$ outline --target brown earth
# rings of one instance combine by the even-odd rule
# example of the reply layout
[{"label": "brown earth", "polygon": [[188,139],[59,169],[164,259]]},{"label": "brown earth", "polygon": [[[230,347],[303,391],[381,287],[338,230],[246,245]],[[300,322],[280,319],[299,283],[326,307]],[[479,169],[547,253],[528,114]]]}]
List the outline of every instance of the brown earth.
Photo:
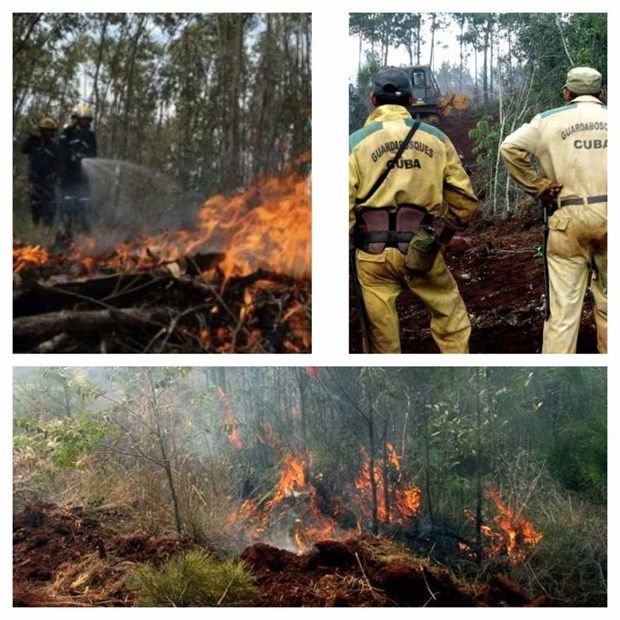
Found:
[{"label": "brown earth", "polygon": [[329,540],[318,542],[310,553],[299,555],[263,544],[254,545],[245,550],[241,557],[257,576],[261,594],[255,605],[262,606],[364,607],[403,606],[408,607],[541,606],[548,602],[542,598],[531,600],[518,585],[501,575],[496,576],[480,587],[467,584],[455,579],[446,569],[417,558],[390,541],[379,537],[363,536],[357,539],[342,542]]},{"label": "brown earth", "polygon": [[[467,236],[455,237],[448,250],[446,261],[457,282],[472,322],[471,353],[540,353],[542,344],[543,310],[543,259],[533,257],[542,240],[542,225],[536,220],[523,221],[507,220],[491,224],[480,220],[468,231]],[[401,324],[401,345],[403,353],[436,353],[438,350],[430,334],[430,315],[414,295],[407,290],[396,301]],[[582,353],[596,353],[596,336],[591,302],[587,297],[582,315],[577,352]],[[351,285],[350,290],[350,352],[355,353],[362,352],[361,335],[356,304]]]},{"label": "brown earth", "polygon": [[[520,587],[502,575],[496,575],[485,584],[474,586],[455,579],[446,569],[417,558],[398,545],[384,538],[364,536],[347,542],[320,541],[310,553],[299,555],[263,544],[256,544],[246,549],[240,556],[256,576],[259,594],[254,606],[504,606],[545,605],[546,599],[530,600]],[[96,606],[133,606],[136,601],[129,584],[129,576],[136,563],[151,562],[157,565],[177,553],[198,545],[173,535],[155,537],[142,534],[124,535],[117,533],[123,517],[115,512],[77,507],[63,508],[53,504],[35,503],[27,506],[14,516],[13,606],[77,607]]]},{"label": "brown earth", "polygon": [[[35,503],[27,506],[13,517],[13,590],[14,606],[42,606],[53,607],[76,606],[131,606],[135,602],[127,583],[129,570],[137,563],[149,561],[158,564],[178,552],[196,546],[173,535],[154,537],[139,533],[131,535],[118,534],[114,526],[102,523],[103,512],[94,515],[82,507],[62,508],[53,504]],[[107,521],[115,521],[119,515],[106,514]]]}]

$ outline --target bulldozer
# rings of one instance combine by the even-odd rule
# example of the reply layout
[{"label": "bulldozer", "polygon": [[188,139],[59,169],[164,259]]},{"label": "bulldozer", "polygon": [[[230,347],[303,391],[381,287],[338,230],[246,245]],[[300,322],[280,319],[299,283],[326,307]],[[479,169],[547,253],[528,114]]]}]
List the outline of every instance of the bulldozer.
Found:
[{"label": "bulldozer", "polygon": [[413,117],[435,125],[439,125],[443,116],[450,116],[456,112],[469,109],[470,105],[470,100],[467,94],[460,94],[442,95],[430,65],[417,65],[402,69],[410,73],[413,92],[416,102],[410,110]]}]

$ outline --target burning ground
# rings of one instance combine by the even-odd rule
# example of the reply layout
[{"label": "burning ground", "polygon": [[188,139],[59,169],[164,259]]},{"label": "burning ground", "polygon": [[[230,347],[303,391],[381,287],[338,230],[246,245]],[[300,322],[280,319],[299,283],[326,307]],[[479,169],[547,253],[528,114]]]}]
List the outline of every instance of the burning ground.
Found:
[{"label": "burning ground", "polygon": [[311,233],[309,179],[292,171],[288,176],[265,178],[246,191],[230,197],[216,196],[208,200],[198,212],[193,230],[173,230],[120,243],[111,251],[100,251],[106,239],[86,238],[77,240],[68,251],[59,252],[14,241],[14,351],[19,352],[302,352],[310,351],[310,237]]},{"label": "burning ground", "polygon": [[[320,473],[311,474],[310,460],[285,452],[271,490],[241,502],[229,497],[226,532],[228,551],[170,534],[155,536],[141,531],[123,532],[123,522],[136,520],[125,509],[117,507],[60,506],[48,503],[27,504],[14,518],[14,605],[21,606],[129,606],[141,603],[131,580],[136,566],[146,563],[159,567],[181,552],[199,548],[218,558],[230,556],[232,549],[244,549],[238,556],[253,577],[258,589],[252,605],[263,606],[537,606],[550,604],[548,596],[533,598],[503,574],[507,567],[523,562],[543,537],[526,517],[511,510],[494,487],[487,490],[488,514],[481,529],[481,543],[468,542],[453,533],[430,529],[421,517],[423,493],[401,469],[401,458],[391,444],[386,444],[383,457],[372,463],[362,450],[358,475],[339,493],[329,493]],[[473,559],[497,564],[492,574],[479,583],[456,577],[426,551],[447,536],[452,539],[449,552],[466,564]],[[222,411],[231,448],[243,450],[244,444],[228,398],[221,390]],[[263,427],[261,440],[267,442],[275,438],[272,428]],[[390,537],[373,536],[363,533],[378,527]],[[471,520],[471,511],[466,511],[465,520]]]},{"label": "burning ground", "polygon": [[[296,539],[297,553],[263,543],[250,545],[238,556],[256,583],[256,595],[250,604],[258,606],[542,606],[551,602],[544,595],[532,600],[523,588],[500,573],[493,575],[481,584],[459,579],[436,562],[422,557],[389,539],[349,532],[335,540],[328,535],[337,533],[332,528],[319,530],[311,526],[306,530],[297,530],[304,539]],[[114,508],[62,507],[47,503],[28,504],[14,518],[14,605],[31,607],[130,606],[141,603],[132,579],[136,566],[147,564],[158,567],[184,551],[206,549],[190,539],[171,535],[154,536],[139,532],[129,534],[119,531],[126,514]],[[290,488],[283,497],[275,493],[270,502],[293,501],[300,505],[304,490]],[[214,557],[224,558],[224,553],[207,546],[206,551]],[[312,494],[306,496],[306,510],[314,512]]]}]

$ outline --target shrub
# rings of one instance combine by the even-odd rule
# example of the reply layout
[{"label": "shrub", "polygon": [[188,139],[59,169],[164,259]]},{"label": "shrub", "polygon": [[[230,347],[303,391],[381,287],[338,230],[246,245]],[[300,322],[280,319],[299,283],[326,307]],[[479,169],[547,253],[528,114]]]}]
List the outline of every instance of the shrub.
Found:
[{"label": "shrub", "polygon": [[257,594],[257,590],[254,584],[254,578],[241,562],[234,560],[219,560],[200,550],[193,550],[174,556],[158,567],[151,564],[140,565],[134,571],[131,582],[137,594],[139,605],[154,607],[163,606],[180,607],[223,606],[242,606],[250,604]]}]

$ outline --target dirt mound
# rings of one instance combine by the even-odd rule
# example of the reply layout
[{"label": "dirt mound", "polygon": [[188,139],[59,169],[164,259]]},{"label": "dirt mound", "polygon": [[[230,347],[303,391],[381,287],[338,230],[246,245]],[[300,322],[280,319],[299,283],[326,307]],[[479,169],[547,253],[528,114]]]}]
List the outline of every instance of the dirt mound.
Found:
[{"label": "dirt mound", "polygon": [[[537,353],[541,351],[543,322],[543,260],[533,256],[542,239],[542,224],[529,222],[505,221],[493,224],[480,220],[472,228],[466,237],[456,237],[449,247],[446,261],[457,282],[472,322],[471,353]],[[401,344],[403,353],[438,353],[430,332],[430,315],[414,295],[406,291],[397,300],[401,331]],[[590,299],[586,297],[578,341],[578,353],[596,353],[596,334]],[[351,286],[350,299],[350,352],[361,352],[361,336],[356,305]]]},{"label": "dirt mound", "polygon": [[[240,557],[255,574],[260,593],[255,605],[260,606],[519,606],[546,603],[542,598],[531,602],[518,585],[501,576],[495,576],[486,584],[476,588],[458,581],[445,569],[415,557],[398,545],[384,538],[366,536],[345,542],[327,540],[317,543],[311,552],[299,555],[264,544],[256,544],[246,549]],[[172,535],[154,538],[141,534],[119,535],[112,526],[101,522],[82,507],[64,508],[52,504],[39,503],[29,505],[14,517],[14,606],[82,607],[87,606],[133,606],[136,602],[129,584],[130,574],[136,563],[148,561],[157,564],[184,550],[197,547],[193,543]]]},{"label": "dirt mound", "polygon": [[[260,606],[404,606],[524,606],[532,603],[519,587],[504,577],[496,576],[481,588],[476,589],[457,580],[445,569],[416,558],[397,545],[385,539],[366,536],[355,540],[318,542],[312,552],[300,556],[262,544],[252,546],[245,550],[241,557],[258,577],[261,594],[256,604]],[[545,601],[537,600],[537,606]]]},{"label": "dirt mound", "polygon": [[131,605],[133,601],[127,582],[128,573],[135,563],[149,561],[157,564],[182,550],[195,546],[189,542],[172,535],[157,538],[143,534],[119,535],[113,528],[102,523],[83,507],[62,508],[53,504],[38,503],[28,505],[14,517],[13,536],[14,606],[52,606]]},{"label": "dirt mound", "polygon": [[444,115],[439,124],[439,129],[447,135],[450,139],[458,153],[462,155],[464,163],[469,166],[473,165],[475,158],[472,152],[474,141],[469,135],[470,130],[474,128],[480,117],[469,111],[457,111],[452,115]]}]

